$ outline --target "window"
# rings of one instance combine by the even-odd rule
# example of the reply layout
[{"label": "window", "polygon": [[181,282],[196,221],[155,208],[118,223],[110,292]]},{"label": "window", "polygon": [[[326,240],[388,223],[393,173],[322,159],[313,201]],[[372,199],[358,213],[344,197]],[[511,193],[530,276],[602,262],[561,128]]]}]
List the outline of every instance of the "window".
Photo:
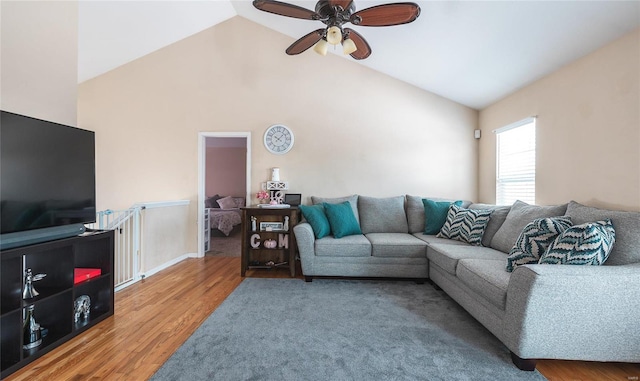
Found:
[{"label": "window", "polygon": [[535,204],[535,117],[531,117],[496,130],[497,139],[497,160],[496,183],[496,205],[512,205],[517,199],[531,204]]}]

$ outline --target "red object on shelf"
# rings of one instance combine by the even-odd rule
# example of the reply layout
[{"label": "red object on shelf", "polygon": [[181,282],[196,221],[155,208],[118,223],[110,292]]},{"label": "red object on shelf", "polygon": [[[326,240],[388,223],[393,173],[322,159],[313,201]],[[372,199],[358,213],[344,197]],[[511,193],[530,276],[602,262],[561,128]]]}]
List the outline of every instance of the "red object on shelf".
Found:
[{"label": "red object on shelf", "polygon": [[74,271],[74,284],[77,284],[90,279],[97,277],[101,275],[101,269],[99,268],[75,268]]}]

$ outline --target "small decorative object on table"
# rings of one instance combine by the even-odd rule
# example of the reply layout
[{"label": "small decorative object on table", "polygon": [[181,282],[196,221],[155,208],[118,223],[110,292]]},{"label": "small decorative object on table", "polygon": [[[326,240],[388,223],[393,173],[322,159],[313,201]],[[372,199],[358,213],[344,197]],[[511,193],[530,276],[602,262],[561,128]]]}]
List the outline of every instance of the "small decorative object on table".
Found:
[{"label": "small decorative object on table", "polygon": [[38,347],[42,342],[42,336],[40,324],[37,323],[35,317],[34,313],[35,305],[31,305],[26,308],[26,316],[23,325],[23,349],[27,350]]},{"label": "small decorative object on table", "polygon": [[74,322],[79,322],[81,315],[84,321],[88,321],[90,314],[90,306],[91,304],[89,295],[82,295],[75,299],[74,308]]},{"label": "small decorative object on table", "polygon": [[262,190],[258,192],[257,192],[256,196],[261,204],[263,203],[267,203],[270,197],[269,193],[263,190]]},{"label": "small decorative object on table", "polygon": [[269,239],[264,241],[264,247],[268,249],[272,249],[276,248],[277,244],[277,242],[276,241],[272,239]]},{"label": "small decorative object on table", "polygon": [[301,203],[301,194],[292,193],[288,193],[284,195],[284,203],[293,206],[299,206]]},{"label": "small decorative object on table", "polygon": [[44,278],[47,274],[41,274],[33,275],[31,268],[28,268],[25,273],[25,277],[23,295],[23,299],[30,299],[35,297],[39,295],[39,292],[35,290],[33,286],[33,282],[38,281]]},{"label": "small decorative object on table", "polygon": [[279,222],[260,222],[260,231],[282,231],[284,230],[283,225],[283,223]]},{"label": "small decorative object on table", "polygon": [[272,167],[271,181],[276,182],[280,181],[279,167],[275,167],[273,169]]},{"label": "small decorative object on table", "polygon": [[257,229],[257,221],[256,217],[251,216],[251,229],[254,233]]}]

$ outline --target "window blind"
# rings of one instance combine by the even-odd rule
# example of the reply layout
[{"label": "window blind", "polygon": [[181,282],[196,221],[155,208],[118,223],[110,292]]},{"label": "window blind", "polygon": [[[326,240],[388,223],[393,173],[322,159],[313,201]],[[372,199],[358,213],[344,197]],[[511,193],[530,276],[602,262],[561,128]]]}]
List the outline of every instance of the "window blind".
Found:
[{"label": "window blind", "polygon": [[535,118],[531,117],[494,131],[497,136],[497,160],[496,183],[496,205],[512,205],[517,199],[531,204],[535,203]]}]

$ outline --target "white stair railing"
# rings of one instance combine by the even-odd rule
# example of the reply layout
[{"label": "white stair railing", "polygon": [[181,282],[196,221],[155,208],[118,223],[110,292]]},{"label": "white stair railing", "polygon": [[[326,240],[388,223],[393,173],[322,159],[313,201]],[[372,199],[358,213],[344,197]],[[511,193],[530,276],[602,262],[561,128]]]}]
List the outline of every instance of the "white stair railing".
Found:
[{"label": "white stair railing", "polygon": [[128,209],[119,211],[115,211],[108,209],[97,213],[97,228],[103,230],[114,230],[114,249],[115,253],[114,274],[114,279],[115,291],[122,289],[139,280],[140,276],[139,272],[141,239],[141,213],[145,206],[135,206]]}]

